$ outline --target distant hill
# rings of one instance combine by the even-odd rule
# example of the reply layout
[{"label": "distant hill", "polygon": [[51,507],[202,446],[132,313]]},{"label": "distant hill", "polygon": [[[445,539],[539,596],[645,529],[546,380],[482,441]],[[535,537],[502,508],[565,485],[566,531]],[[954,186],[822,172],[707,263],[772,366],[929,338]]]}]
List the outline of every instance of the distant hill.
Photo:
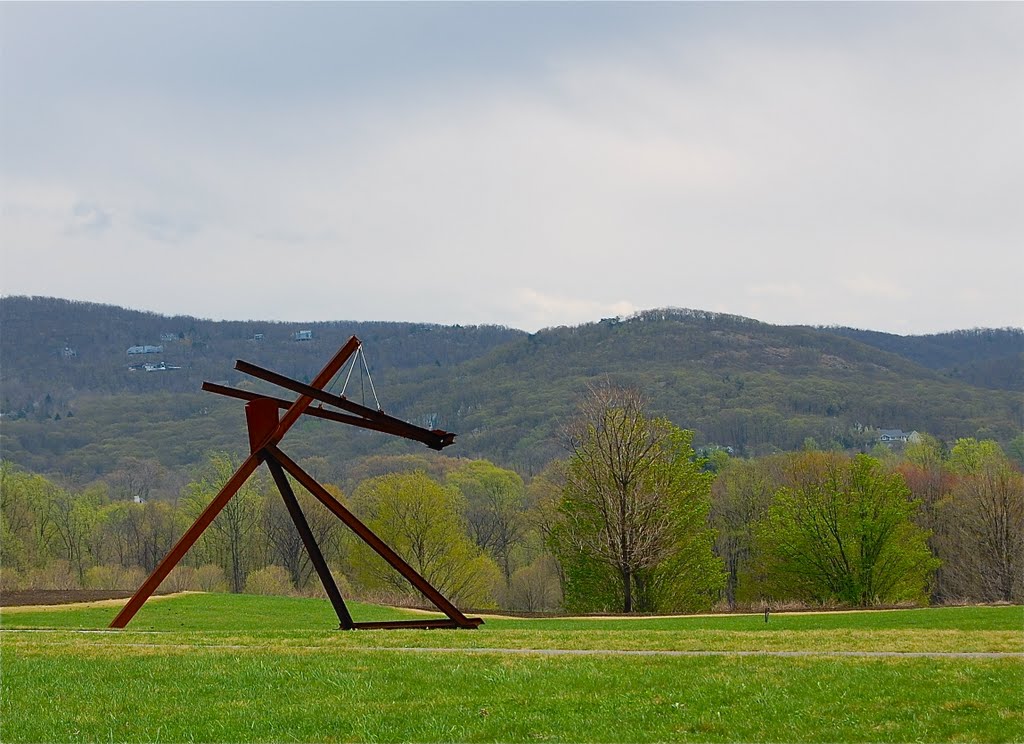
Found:
[{"label": "distant hill", "polygon": [[[7,415],[29,414],[49,394],[54,401],[69,402],[82,394],[103,393],[196,392],[203,380],[242,380],[242,376],[232,370],[235,358],[242,358],[290,376],[308,379],[336,349],[355,333],[372,351],[371,363],[383,368],[449,367],[471,359],[526,333],[498,326],[445,326],[429,324],[341,321],[297,323],[253,321],[214,321],[185,316],[165,316],[106,305],[38,297],[0,297],[0,371],[4,375],[0,409]],[[180,369],[147,371],[130,369],[131,365],[160,364]],[[129,354],[131,347],[152,347],[160,352]],[[302,331],[309,331],[309,340],[295,340]]]},{"label": "distant hill", "polygon": [[939,334],[916,336],[902,336],[880,332],[838,327],[822,329],[904,357],[928,368],[975,386],[1024,392],[1024,329],[1016,328],[962,330]]},{"label": "distant hill", "polygon": [[411,372],[401,374],[411,388],[405,400],[436,400],[445,410],[458,412],[452,423],[457,431],[471,432],[482,451],[503,451],[513,431],[522,436],[509,459],[521,463],[540,449],[548,457],[556,452],[540,448],[550,441],[588,383],[604,377],[642,389],[654,409],[682,426],[697,430],[699,443],[730,446],[742,454],[799,448],[810,437],[823,446],[868,447],[874,438],[865,428],[899,428],[929,432],[948,439],[964,436],[988,436],[1006,441],[1019,432],[1023,406],[1020,395],[971,387],[903,358],[846,338],[809,328],[775,326],[736,316],[686,310],[652,310],[623,321],[608,320],[570,328],[555,328],[512,341],[481,358],[461,364],[452,375],[415,380]]},{"label": "distant hill", "polygon": [[[1007,441],[1020,432],[1024,406],[1017,390],[977,387],[967,377],[972,366],[1010,358],[1019,331],[997,331],[989,357],[958,350],[957,340],[977,348],[979,332],[942,334],[942,359],[959,364],[960,377],[911,357],[925,347],[911,337],[869,337],[879,343],[865,343],[850,330],[775,326],[742,317],[688,310],[653,310],[625,319],[548,329],[535,334],[494,326],[444,326],[403,323],[317,322],[304,323],[221,322],[137,312],[114,307],[43,298],[0,298],[3,432],[0,441],[4,456],[31,468],[87,480],[110,471],[125,457],[154,458],[171,468],[191,465],[212,448],[239,451],[246,445],[241,403],[198,392],[202,379],[247,385],[254,384],[232,369],[237,357],[307,381],[351,333],[361,337],[384,410],[421,424],[458,432],[458,442],[445,454],[486,457],[530,474],[561,453],[559,431],[590,383],[606,378],[641,389],[655,411],[696,432],[698,443],[729,446],[742,455],[798,448],[810,437],[823,446],[871,448],[875,427],[925,431],[941,437],[982,436]],[[369,454],[419,452],[423,447],[325,422],[308,421],[289,435],[288,448],[297,456],[322,455],[342,463]],[[130,370],[128,365],[159,362],[181,369]],[[163,346],[160,353],[128,355],[129,346]],[[312,340],[294,340],[300,331],[311,331]]]}]

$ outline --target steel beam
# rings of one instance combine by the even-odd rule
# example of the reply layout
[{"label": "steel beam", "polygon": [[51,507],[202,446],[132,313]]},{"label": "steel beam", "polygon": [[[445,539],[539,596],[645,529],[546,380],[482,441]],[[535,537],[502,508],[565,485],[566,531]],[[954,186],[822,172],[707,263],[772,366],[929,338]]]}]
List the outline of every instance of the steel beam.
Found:
[{"label": "steel beam", "polygon": [[358,630],[365,629],[401,629],[405,628],[416,629],[457,629],[471,627],[475,628],[484,622],[479,618],[466,618],[471,626],[460,624],[454,620],[431,619],[398,621],[372,621],[358,622],[354,624],[354,629]]},{"label": "steel beam", "polygon": [[308,554],[339,619],[341,629],[349,630],[355,627],[353,620],[298,502],[285,473],[279,463],[268,453],[265,460],[301,538]]},{"label": "steel beam", "polygon": [[474,628],[483,622],[478,618],[468,618],[391,548],[296,463],[274,445],[269,445],[266,453],[275,460],[305,488],[322,503],[419,591],[454,622],[459,628]]},{"label": "steel beam", "polygon": [[[304,415],[351,425],[357,427],[384,433],[402,435],[394,431],[390,425],[355,416],[321,408],[310,407],[305,411]],[[202,390],[232,398],[248,401],[260,399],[273,401],[279,409],[287,409],[293,402],[280,398],[270,397],[239,389],[203,381]]]},{"label": "steel beam", "polygon": [[439,450],[454,443],[454,434],[440,430],[427,430],[383,413],[355,403],[346,398],[328,393],[320,389],[315,385],[308,385],[242,360],[237,360],[235,368],[242,372],[300,394],[358,415],[387,427],[380,430],[402,437],[422,442],[432,449]]},{"label": "steel beam", "polygon": [[[349,340],[323,369],[312,382],[309,390],[315,392],[322,392],[320,389],[327,385],[362,343],[353,335]],[[316,397],[304,393],[286,412],[279,425],[272,442],[267,443],[276,444],[305,411]]]}]

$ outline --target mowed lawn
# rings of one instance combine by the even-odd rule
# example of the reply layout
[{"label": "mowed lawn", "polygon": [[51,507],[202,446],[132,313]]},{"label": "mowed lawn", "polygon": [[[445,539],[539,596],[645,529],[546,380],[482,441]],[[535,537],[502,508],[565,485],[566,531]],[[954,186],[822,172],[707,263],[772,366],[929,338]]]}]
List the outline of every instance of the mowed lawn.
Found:
[{"label": "mowed lawn", "polygon": [[[489,619],[476,631],[337,631],[330,604],[323,600],[194,594],[150,601],[125,631],[103,632],[118,606],[42,610],[6,609],[0,613],[0,741],[584,741],[591,742],[708,741],[1024,741],[1024,607],[944,608],[858,613],[784,614],[707,617],[620,619]],[[409,618],[408,611],[353,604],[356,620]],[[916,655],[965,652],[1017,654],[1003,657]]]}]

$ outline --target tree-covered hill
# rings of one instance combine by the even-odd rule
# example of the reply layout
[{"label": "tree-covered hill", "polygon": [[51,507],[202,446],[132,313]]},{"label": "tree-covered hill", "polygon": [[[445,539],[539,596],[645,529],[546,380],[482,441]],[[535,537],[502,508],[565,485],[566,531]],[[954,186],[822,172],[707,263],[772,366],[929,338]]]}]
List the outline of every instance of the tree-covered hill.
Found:
[{"label": "tree-covered hill", "polygon": [[[370,362],[382,368],[448,367],[476,357],[512,339],[526,336],[523,332],[497,326],[446,326],[427,324],[341,321],[298,323],[254,321],[214,321],[185,316],[170,317],[105,305],[39,297],[0,297],[0,371],[4,375],[0,411],[9,416],[32,415],[49,396],[53,413],[84,394],[195,392],[203,380],[236,381],[243,378],[232,370],[237,357],[291,376],[308,379],[336,349],[355,333],[374,352]],[[160,364],[181,369],[133,370],[130,365]],[[128,354],[130,347],[157,347],[160,352]],[[295,340],[296,333],[311,331],[310,340]]]},{"label": "tree-covered hill", "polygon": [[904,357],[947,376],[975,386],[1024,392],[1024,329],[1016,328],[958,330],[946,333],[917,336],[902,336],[873,331],[839,327],[822,329]]},{"label": "tree-covered hill", "polygon": [[576,327],[550,329],[512,341],[484,357],[461,364],[449,375],[417,379],[411,370],[402,372],[403,401],[436,400],[454,429],[470,434],[482,453],[501,453],[504,462],[524,463],[554,455],[558,428],[590,381],[606,376],[615,382],[639,387],[650,400],[653,409],[681,426],[697,430],[699,443],[729,446],[743,453],[800,448],[807,438],[844,447],[870,446],[875,436],[868,428],[897,428],[930,432],[947,439],[965,436],[988,436],[1006,441],[1020,431],[1023,403],[1018,394],[973,388],[903,358],[842,337],[809,328],[775,326],[740,317],[695,311],[655,310],[621,321],[608,320]]},{"label": "tree-covered hill", "polygon": [[[647,311],[630,318],[526,333],[499,327],[340,322],[321,323],[217,322],[184,317],[171,318],[111,307],[43,298],[0,299],[4,456],[39,472],[60,472],[86,479],[112,470],[123,457],[156,458],[171,468],[194,463],[209,449],[240,450],[246,445],[241,403],[198,392],[202,379],[252,385],[232,367],[237,357],[307,380],[351,333],[361,337],[384,410],[420,424],[458,432],[457,444],[445,453],[482,457],[532,473],[560,453],[559,432],[588,384],[605,377],[640,389],[656,412],[697,433],[696,443],[729,446],[744,454],[800,448],[809,437],[826,447],[870,448],[876,435],[871,428],[917,429],[948,439],[973,435],[1007,441],[1020,432],[1024,409],[1019,393],[980,388],[897,354],[826,329],[775,326],[742,317],[684,310]],[[366,454],[417,452],[420,446],[326,422],[308,421],[289,434],[289,448],[297,456],[323,455],[342,461]],[[164,360],[179,370],[128,370],[138,357]],[[162,354],[127,356],[129,345],[163,345]],[[313,341],[295,341],[294,333],[311,329]],[[943,343],[955,346],[956,333]]]}]

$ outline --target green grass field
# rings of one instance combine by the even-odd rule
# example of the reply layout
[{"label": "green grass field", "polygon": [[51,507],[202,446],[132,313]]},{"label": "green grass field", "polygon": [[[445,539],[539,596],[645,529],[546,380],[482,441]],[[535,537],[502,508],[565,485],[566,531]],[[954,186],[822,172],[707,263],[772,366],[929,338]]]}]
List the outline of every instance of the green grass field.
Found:
[{"label": "green grass field", "polygon": [[[760,615],[658,619],[491,619],[477,631],[338,631],[329,603],[320,600],[195,594],[149,602],[125,631],[103,632],[118,607],[3,611],[0,615],[0,741],[595,741],[1024,741],[1024,607],[948,608],[860,613],[772,615],[767,626]],[[356,620],[406,618],[407,611],[353,604]],[[1008,657],[920,656],[962,652],[1016,654]],[[837,654],[889,652],[891,656]],[[711,652],[716,655],[683,655],[679,652]]]}]

